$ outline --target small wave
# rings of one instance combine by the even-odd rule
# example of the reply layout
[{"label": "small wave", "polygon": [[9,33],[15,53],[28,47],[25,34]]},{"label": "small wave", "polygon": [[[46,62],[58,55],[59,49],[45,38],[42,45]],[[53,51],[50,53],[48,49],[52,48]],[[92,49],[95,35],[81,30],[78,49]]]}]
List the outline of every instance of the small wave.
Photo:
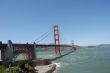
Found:
[{"label": "small wave", "polygon": [[54,62],[52,63],[56,65],[56,71],[55,69],[54,73],[58,73],[56,72],[60,69],[58,68],[61,68],[61,63],[56,63]]},{"label": "small wave", "polygon": [[55,66],[59,68],[61,67],[61,63],[53,63],[57,65]]}]

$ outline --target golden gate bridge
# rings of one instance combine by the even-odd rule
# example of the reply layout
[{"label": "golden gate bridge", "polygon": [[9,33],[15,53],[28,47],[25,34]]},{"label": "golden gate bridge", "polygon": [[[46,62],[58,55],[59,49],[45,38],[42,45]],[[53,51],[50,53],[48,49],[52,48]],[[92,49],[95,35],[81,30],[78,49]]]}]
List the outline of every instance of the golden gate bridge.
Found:
[{"label": "golden gate bridge", "polygon": [[[54,47],[55,54],[59,56],[60,57],[64,56],[65,55],[61,55],[60,47],[72,47],[70,48],[75,49],[73,42],[72,45],[64,44],[60,44],[59,32],[58,25],[54,25],[54,44],[37,44],[35,43],[36,39],[32,44],[27,43],[25,44],[16,43],[12,43],[11,39],[10,41],[9,39],[7,44],[5,43],[0,42],[1,57],[1,60],[4,61],[6,60],[11,61],[16,59],[16,58],[19,54],[23,54],[23,56],[27,59],[35,60],[37,58],[35,53],[36,53],[35,49],[39,47],[43,48],[44,47]],[[44,39],[47,35],[46,36],[42,35],[44,36],[40,41]]]}]

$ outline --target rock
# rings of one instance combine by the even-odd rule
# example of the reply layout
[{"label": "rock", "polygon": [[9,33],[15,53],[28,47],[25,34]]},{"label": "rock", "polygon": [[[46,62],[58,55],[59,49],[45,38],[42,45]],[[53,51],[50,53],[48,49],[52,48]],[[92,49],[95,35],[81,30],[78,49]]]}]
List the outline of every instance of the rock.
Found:
[{"label": "rock", "polygon": [[56,65],[54,64],[50,64],[48,65],[36,66],[35,69],[39,70],[36,72],[41,73],[51,73],[56,69]]}]

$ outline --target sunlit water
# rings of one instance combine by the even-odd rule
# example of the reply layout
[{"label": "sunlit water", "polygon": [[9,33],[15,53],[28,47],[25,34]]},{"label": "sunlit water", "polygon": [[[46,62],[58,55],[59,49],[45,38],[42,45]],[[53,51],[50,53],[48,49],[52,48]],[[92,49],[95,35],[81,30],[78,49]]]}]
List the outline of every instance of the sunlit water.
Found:
[{"label": "sunlit water", "polygon": [[[107,46],[103,47],[89,48],[85,48],[81,49],[81,48],[72,53],[61,58],[55,61],[52,62],[55,63],[57,66],[57,70],[53,73],[110,73],[110,46],[105,47]],[[42,58],[51,58],[55,57],[54,51],[46,51],[40,52],[40,51],[36,53],[37,57]],[[70,51],[62,51],[62,54],[64,54]]]}]

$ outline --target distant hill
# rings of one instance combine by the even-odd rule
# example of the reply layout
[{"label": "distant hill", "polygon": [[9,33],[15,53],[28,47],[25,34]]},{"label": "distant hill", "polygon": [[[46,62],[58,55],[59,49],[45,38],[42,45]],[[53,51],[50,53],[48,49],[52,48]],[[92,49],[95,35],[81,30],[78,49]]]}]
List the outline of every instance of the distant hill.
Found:
[{"label": "distant hill", "polygon": [[98,45],[97,47],[110,47],[110,44],[100,44],[102,45]]},{"label": "distant hill", "polygon": [[96,47],[101,48],[106,47],[110,47],[110,44],[99,44],[101,45],[91,46],[92,45],[88,46],[75,46],[78,48],[95,48]]}]

